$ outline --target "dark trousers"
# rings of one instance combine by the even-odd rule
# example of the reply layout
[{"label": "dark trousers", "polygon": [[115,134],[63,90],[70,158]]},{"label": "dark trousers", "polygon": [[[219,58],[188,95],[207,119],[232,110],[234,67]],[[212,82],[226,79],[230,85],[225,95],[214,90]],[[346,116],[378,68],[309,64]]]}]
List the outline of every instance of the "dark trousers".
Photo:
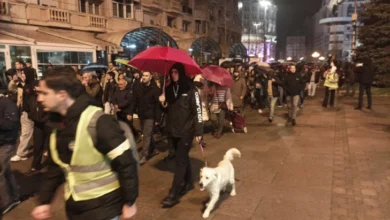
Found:
[{"label": "dark trousers", "polygon": [[304,105],[305,95],[305,89],[301,90],[299,95],[300,99],[300,105]]},{"label": "dark trousers", "polygon": [[367,107],[371,108],[372,106],[372,98],[371,89],[371,85],[367,85],[361,84],[359,86],[359,97],[358,108],[362,108],[363,102],[363,95],[365,90],[366,92],[368,103]]},{"label": "dark trousers", "polygon": [[221,134],[223,130],[226,116],[226,111],[228,110],[221,109],[219,113],[216,113],[217,119],[217,121],[215,123],[217,130],[216,128],[216,132]]},{"label": "dark trousers", "polygon": [[42,167],[41,168],[41,163],[42,157],[48,143],[50,134],[50,130],[42,123],[35,122],[34,124],[33,139],[34,150],[33,159],[31,167],[39,171]]},{"label": "dark trousers", "polygon": [[[19,190],[11,170],[10,163],[10,159],[16,152],[16,148],[15,144],[3,144],[5,145],[0,145],[0,211],[1,211],[12,202],[18,200],[19,200]],[[0,220],[1,218],[1,213],[0,215]]]},{"label": "dark trousers", "polygon": [[330,103],[329,103],[332,108],[334,106],[335,94],[336,89],[335,91],[335,89],[331,90],[327,87],[325,87],[325,94],[323,102],[323,107],[327,107],[329,99],[329,92],[330,94]]},{"label": "dark trousers", "polygon": [[190,151],[192,145],[193,137],[182,137],[180,138],[172,137],[172,143],[175,150],[175,162],[176,164],[174,172],[174,177],[172,185],[170,192],[176,194],[180,191],[183,185],[184,184],[191,183],[192,181],[192,173],[189,155],[189,151]]},{"label": "dark trousers", "polygon": [[143,148],[142,153],[144,156],[148,156],[149,155],[154,151],[155,147],[155,143],[153,135],[154,125],[154,120],[152,119],[145,119],[141,121],[143,138]]}]

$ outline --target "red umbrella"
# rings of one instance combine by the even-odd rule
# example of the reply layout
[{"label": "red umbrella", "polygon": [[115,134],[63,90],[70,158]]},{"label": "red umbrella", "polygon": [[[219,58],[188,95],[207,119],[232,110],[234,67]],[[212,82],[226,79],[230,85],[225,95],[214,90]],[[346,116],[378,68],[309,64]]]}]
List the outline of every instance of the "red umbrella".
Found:
[{"label": "red umbrella", "polygon": [[181,63],[185,67],[186,75],[189,76],[194,76],[201,73],[201,70],[198,65],[188,54],[183,51],[169,47],[165,47],[155,46],[148,49],[140,53],[131,60],[129,64],[137,68],[142,71],[155,72],[162,74],[168,74],[172,66],[176,63]]},{"label": "red umbrella", "polygon": [[234,86],[234,82],[232,77],[229,72],[225,69],[219,66],[211,65],[207,66],[202,69],[202,76],[207,80],[218,84],[222,86],[228,87],[232,87]]}]

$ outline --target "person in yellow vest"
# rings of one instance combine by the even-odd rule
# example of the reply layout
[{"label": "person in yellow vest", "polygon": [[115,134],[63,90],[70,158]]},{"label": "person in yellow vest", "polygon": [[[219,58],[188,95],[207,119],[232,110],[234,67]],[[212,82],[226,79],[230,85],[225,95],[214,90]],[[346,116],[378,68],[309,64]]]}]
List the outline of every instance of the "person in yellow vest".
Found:
[{"label": "person in yellow vest", "polygon": [[58,187],[64,183],[65,204],[67,217],[72,220],[111,220],[128,219],[135,215],[136,211],[135,201],[138,196],[138,183],[137,162],[131,151],[135,147],[125,136],[118,123],[112,116],[103,114],[102,109],[93,105],[94,100],[86,94],[80,81],[65,68],[53,69],[52,73],[48,73],[40,83],[38,91],[38,100],[44,106],[44,110],[52,112],[49,126],[53,129],[50,139],[50,155],[48,163],[47,179],[42,181],[39,196],[40,205],[31,212],[34,219],[46,219],[51,216],[50,212],[51,208],[50,204]]},{"label": "person in yellow vest", "polygon": [[330,94],[330,106],[333,107],[334,105],[335,97],[335,93],[338,88],[338,83],[339,77],[336,71],[337,70],[336,66],[333,65],[328,68],[330,69],[324,73],[325,83],[324,82],[325,90],[325,94],[322,106],[325,108],[327,108],[329,99],[329,92]]}]

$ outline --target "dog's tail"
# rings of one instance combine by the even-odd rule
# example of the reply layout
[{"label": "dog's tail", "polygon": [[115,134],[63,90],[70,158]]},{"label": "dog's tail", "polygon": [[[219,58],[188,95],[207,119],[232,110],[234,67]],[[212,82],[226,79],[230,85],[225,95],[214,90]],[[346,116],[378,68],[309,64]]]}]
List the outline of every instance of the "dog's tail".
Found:
[{"label": "dog's tail", "polygon": [[241,154],[239,150],[235,148],[232,148],[228,150],[224,156],[224,160],[227,160],[232,161],[236,155],[236,157],[241,157]]}]

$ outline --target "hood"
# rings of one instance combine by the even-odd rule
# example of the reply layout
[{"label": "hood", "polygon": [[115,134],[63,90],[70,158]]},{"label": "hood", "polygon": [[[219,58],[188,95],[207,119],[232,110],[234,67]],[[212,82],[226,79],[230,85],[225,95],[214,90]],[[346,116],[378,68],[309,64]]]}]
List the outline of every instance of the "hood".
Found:
[{"label": "hood", "polygon": [[90,105],[98,106],[98,103],[93,99],[86,94],[83,94],[77,98],[72,106],[70,106],[66,115],[65,118],[68,120],[74,119],[80,117],[81,113]]},{"label": "hood", "polygon": [[190,84],[191,86],[190,80],[186,75],[184,66],[180,63],[175,63],[171,68],[169,72],[171,80],[172,78],[172,77],[171,73],[172,69],[177,69],[179,73],[179,78],[178,82],[174,83],[175,82],[171,83],[170,87],[179,85],[179,89],[178,94],[180,95],[186,93],[190,90]]}]

